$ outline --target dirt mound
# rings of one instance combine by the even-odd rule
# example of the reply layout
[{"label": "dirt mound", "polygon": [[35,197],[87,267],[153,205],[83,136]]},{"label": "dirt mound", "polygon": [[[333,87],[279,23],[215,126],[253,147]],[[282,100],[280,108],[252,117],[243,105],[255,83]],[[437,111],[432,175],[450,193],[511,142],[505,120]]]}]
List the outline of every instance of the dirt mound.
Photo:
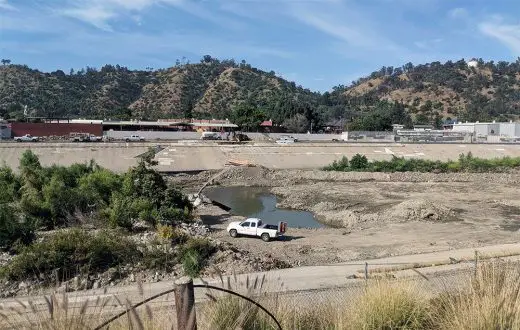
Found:
[{"label": "dirt mound", "polygon": [[236,185],[238,182],[240,185],[253,186],[270,186],[270,177],[272,170],[266,168],[261,166],[254,167],[234,167],[229,169],[220,176],[216,181],[225,183],[227,185]]},{"label": "dirt mound", "polygon": [[386,221],[390,222],[395,221],[406,221],[429,220],[440,220],[438,221],[446,220],[454,215],[454,212],[449,208],[437,203],[425,200],[417,199],[410,199],[402,202],[392,207],[388,210],[382,213],[381,217]]}]

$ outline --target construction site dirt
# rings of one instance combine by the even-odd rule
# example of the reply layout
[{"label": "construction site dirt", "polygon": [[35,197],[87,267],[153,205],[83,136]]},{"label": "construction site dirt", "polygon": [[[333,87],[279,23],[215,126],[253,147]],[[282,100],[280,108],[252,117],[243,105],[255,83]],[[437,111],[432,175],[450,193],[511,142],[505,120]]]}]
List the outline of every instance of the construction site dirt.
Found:
[{"label": "construction site dirt", "polygon": [[278,196],[279,207],[311,211],[327,227],[310,229],[290,227],[284,240],[268,242],[253,238],[231,238],[225,230],[228,222],[243,219],[213,206],[206,206],[198,210],[200,218],[212,228],[211,236],[235,245],[237,249],[259,256],[270,255],[293,266],[314,265],[324,265],[349,261],[447,250],[517,242],[520,237],[520,173],[516,171],[508,173],[467,173],[445,174],[421,173],[366,173],[328,172],[313,170],[273,170],[260,167],[236,167],[228,170],[215,177],[215,172],[203,172],[196,175],[177,175],[169,178],[189,191],[197,191],[203,183],[212,178],[210,185],[229,186],[257,186],[265,187]]}]

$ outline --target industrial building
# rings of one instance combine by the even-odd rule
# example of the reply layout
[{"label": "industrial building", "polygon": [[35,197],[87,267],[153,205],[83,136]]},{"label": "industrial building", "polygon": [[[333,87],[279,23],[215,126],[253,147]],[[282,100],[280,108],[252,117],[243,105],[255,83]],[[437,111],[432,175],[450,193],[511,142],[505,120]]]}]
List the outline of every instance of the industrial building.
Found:
[{"label": "industrial building", "polygon": [[471,123],[467,122],[461,123],[454,123],[452,130],[454,132],[468,133],[473,135],[475,141],[485,140],[489,142],[498,142],[510,140],[520,140],[520,122],[494,122],[477,122]]},{"label": "industrial building", "polygon": [[103,126],[100,124],[90,124],[68,123],[36,123],[14,122],[11,125],[11,131],[9,136],[22,136],[26,134],[29,134],[33,136],[43,137],[58,136],[67,136],[71,133],[87,133],[99,136],[103,136]]},{"label": "industrial building", "polygon": [[239,127],[228,120],[216,120],[174,119],[162,119],[155,121],[150,121],[130,120],[126,121],[114,120],[102,120],[80,119],[68,119],[66,120],[53,120],[46,122],[55,124],[59,123],[76,124],[99,125],[103,126],[103,131],[113,130],[116,131],[198,131],[203,130],[216,131],[234,129]]},{"label": "industrial building", "polygon": [[122,121],[109,120],[111,121],[84,119],[55,119],[36,118],[40,122],[17,122],[0,124],[1,133],[1,137],[7,139],[16,136],[22,136],[26,134],[53,139],[64,139],[72,133],[84,133],[99,136],[106,135],[113,138],[122,138],[130,134],[146,135],[146,139],[153,139],[157,138],[168,139],[172,139],[183,132],[193,134],[204,131],[225,132],[235,130],[239,127],[227,120],[204,120],[182,119],[173,119],[153,121],[140,121],[136,120]]}]

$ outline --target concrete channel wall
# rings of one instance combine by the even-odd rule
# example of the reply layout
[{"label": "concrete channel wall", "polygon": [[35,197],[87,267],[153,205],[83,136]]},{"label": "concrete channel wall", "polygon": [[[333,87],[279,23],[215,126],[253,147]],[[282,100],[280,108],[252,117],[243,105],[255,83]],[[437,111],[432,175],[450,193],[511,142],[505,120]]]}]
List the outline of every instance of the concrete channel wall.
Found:
[{"label": "concrete channel wall", "polygon": [[19,159],[25,150],[30,149],[39,157],[41,164],[47,166],[55,164],[62,165],[70,165],[76,163],[86,163],[93,159],[100,165],[115,171],[121,172],[136,164],[136,157],[148,150],[149,145],[140,143],[34,143],[14,143],[0,143],[0,166],[4,163],[15,170],[17,170],[19,165]]},{"label": "concrete channel wall", "polygon": [[207,170],[224,168],[228,161],[239,161],[252,163],[275,169],[299,168],[303,169],[320,168],[344,156],[349,158],[358,153],[366,155],[370,160],[390,159],[392,155],[436,160],[458,159],[459,154],[471,152],[475,157],[492,158],[507,156],[520,157],[520,145],[494,144],[408,144],[386,143],[298,143],[290,145],[279,145],[272,143],[252,143],[244,145],[220,145],[213,141],[195,141],[128,143],[0,143],[0,163],[4,162],[14,169],[18,168],[20,157],[27,148],[39,155],[42,165],[84,163],[93,159],[102,166],[115,171],[123,171],[136,164],[138,156],[152,147],[159,146],[163,149],[155,155],[159,163],[158,170],[167,172]]}]

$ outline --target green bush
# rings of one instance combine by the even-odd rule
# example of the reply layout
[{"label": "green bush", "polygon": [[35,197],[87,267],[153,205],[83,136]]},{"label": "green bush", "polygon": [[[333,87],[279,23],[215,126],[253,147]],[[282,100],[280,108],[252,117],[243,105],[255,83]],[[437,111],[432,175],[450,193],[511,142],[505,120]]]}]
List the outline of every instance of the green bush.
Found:
[{"label": "green bush", "polygon": [[181,249],[180,254],[180,260],[182,261],[183,267],[185,274],[193,278],[198,277],[200,273],[204,267],[207,260],[215,251],[215,247],[207,239],[199,238],[190,238],[186,243]]},{"label": "green bush", "polygon": [[344,156],[338,161],[334,160],[332,164],[324,168],[324,170],[331,171],[348,171],[349,169],[349,162],[347,157],[345,156]]},{"label": "green bush", "polygon": [[79,274],[91,274],[104,271],[110,268],[121,264],[132,263],[139,260],[142,256],[134,242],[120,235],[108,232],[91,233],[78,229],[71,229],[59,232],[21,250],[7,266],[2,267],[1,272],[2,276],[12,280],[22,280],[38,276],[54,276],[47,280],[67,280]]},{"label": "green bush", "polygon": [[367,169],[369,164],[366,156],[358,154],[355,154],[350,161],[350,168],[355,171]]},{"label": "green bush", "polygon": [[166,249],[162,246],[152,245],[151,246],[147,246],[143,253],[142,259],[140,263],[143,269],[159,269],[167,271],[173,270],[175,266],[178,262],[178,260],[174,254],[168,252],[169,245]]},{"label": "green bush", "polygon": [[34,230],[35,232],[35,226],[32,222],[28,220],[24,222],[20,221],[17,216],[15,211],[9,204],[0,204],[0,248],[5,249],[10,249],[19,244],[27,245],[33,241],[35,237]]},{"label": "green bush", "polygon": [[438,173],[443,172],[500,172],[508,169],[520,167],[520,157],[514,158],[508,157],[493,159],[483,159],[474,157],[470,152],[466,155],[462,153],[457,161],[450,161],[444,162],[413,158],[409,159],[402,157],[392,156],[392,160],[385,160],[368,162],[367,156],[357,154],[348,162],[347,158],[343,157],[340,161],[335,161],[330,165],[324,168],[324,170],[331,171],[356,171],[379,172],[434,172]]},{"label": "green bush", "polygon": [[141,219],[155,226],[157,223],[174,225],[180,222],[191,220],[193,207],[185,195],[173,185],[167,183],[162,175],[152,168],[154,152],[149,152],[139,161],[138,165],[129,169],[127,173],[119,175],[100,167],[92,161],[87,164],[74,164],[68,167],[58,166],[42,167],[36,155],[28,149],[22,156],[20,162],[20,175],[16,176],[10,168],[0,167],[0,203],[9,203],[14,204],[18,218],[36,219],[41,227],[49,230],[58,227],[66,227],[76,214],[87,214],[94,219],[99,218],[112,227],[131,229],[134,222]]}]

